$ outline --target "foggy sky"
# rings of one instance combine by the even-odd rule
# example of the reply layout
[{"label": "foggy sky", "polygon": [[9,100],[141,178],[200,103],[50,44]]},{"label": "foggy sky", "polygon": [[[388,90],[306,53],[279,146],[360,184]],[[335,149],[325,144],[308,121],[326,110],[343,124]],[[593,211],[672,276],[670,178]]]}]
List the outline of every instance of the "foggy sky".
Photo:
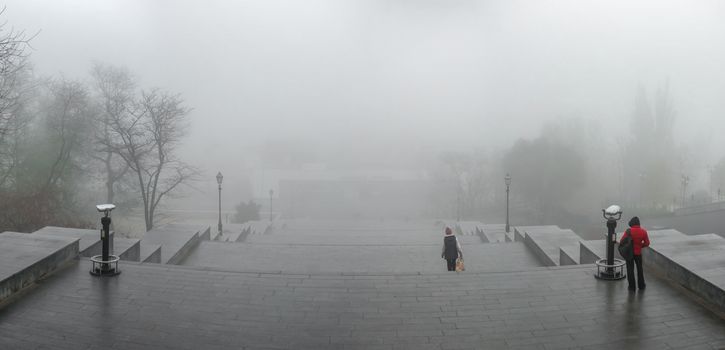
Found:
[{"label": "foggy sky", "polygon": [[668,78],[678,114],[677,124],[679,140],[695,145],[713,159],[722,157],[725,143],[713,134],[725,130],[725,68],[725,5],[717,1],[366,1],[328,0],[296,1],[258,0],[253,1],[101,0],[41,1],[7,0],[4,18],[13,28],[40,33],[33,40],[32,62],[39,74],[85,79],[93,61],[126,66],[141,80],[141,86],[165,88],[182,94],[192,109],[190,134],[183,151],[187,161],[212,170],[228,163],[249,167],[253,154],[268,141],[282,141],[319,151],[401,157],[422,152],[473,148],[504,149],[520,137],[535,137],[544,121],[571,116],[598,119],[609,132],[627,130],[638,83],[646,87],[651,96]]}]

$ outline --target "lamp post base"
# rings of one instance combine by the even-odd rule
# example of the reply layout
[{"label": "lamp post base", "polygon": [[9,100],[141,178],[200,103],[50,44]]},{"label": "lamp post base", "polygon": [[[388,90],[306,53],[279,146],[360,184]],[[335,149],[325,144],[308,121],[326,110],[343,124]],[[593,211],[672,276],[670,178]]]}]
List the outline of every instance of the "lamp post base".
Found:
[{"label": "lamp post base", "polygon": [[614,263],[610,265],[607,263],[607,259],[601,259],[596,261],[597,271],[594,276],[596,278],[602,280],[608,280],[612,281],[619,280],[626,278],[626,269],[625,271],[626,261],[619,259],[614,259]]},{"label": "lamp post base", "polygon": [[120,260],[118,256],[112,255],[109,256],[109,260],[103,260],[102,256],[98,255],[90,258],[92,265],[91,269],[89,272],[91,275],[101,277],[111,277],[119,275],[121,272],[118,267],[118,261]]}]

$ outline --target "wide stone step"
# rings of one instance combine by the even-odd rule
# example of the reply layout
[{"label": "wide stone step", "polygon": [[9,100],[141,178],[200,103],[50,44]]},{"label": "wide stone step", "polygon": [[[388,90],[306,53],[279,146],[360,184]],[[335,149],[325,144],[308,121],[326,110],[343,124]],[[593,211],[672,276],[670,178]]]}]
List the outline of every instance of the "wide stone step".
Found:
[{"label": "wide stone step", "polygon": [[[441,257],[442,237],[438,237],[441,244],[375,245],[307,245],[209,242],[204,241],[184,260],[183,265],[250,271],[297,273],[307,274],[318,273],[353,273],[376,274],[407,273],[437,273],[446,271],[446,262]],[[462,245],[467,272],[496,271],[516,271],[527,268],[541,266],[537,258],[522,243]]]},{"label": "wide stone step", "polygon": [[226,242],[234,242],[238,241],[245,231],[248,234],[251,229],[249,225],[245,224],[223,224],[223,231],[220,235],[217,231],[212,240]]},{"label": "wide stone step", "polygon": [[580,259],[580,245],[581,237],[571,230],[567,229],[561,229],[555,226],[554,228],[546,227],[541,227],[525,229],[517,228],[518,232],[523,231],[524,237],[524,243],[529,247],[545,266],[571,265],[578,264]]},{"label": "wide stone step", "polygon": [[152,245],[160,245],[160,262],[166,264],[178,264],[184,259],[193,248],[197,246],[204,236],[208,237],[210,230],[209,226],[204,226],[193,224],[174,224],[152,229],[146,233],[142,239],[141,249],[144,251],[141,257],[145,261],[153,256]]},{"label": "wide stone step", "polygon": [[112,254],[118,256],[121,260],[130,261],[140,261],[140,239],[132,239],[117,237],[112,238],[113,245],[112,250]]},{"label": "wide stone step", "polygon": [[160,244],[156,244],[145,242],[142,239],[139,244],[140,248],[139,261],[149,263],[161,263],[161,248],[162,248]]},{"label": "wide stone step", "polygon": [[455,224],[455,228],[456,230],[455,234],[460,235],[476,235],[477,233],[476,229],[481,225],[481,223],[477,221],[460,221]]},{"label": "wide stone step", "polygon": [[510,227],[510,231],[507,233],[505,230],[505,224],[484,224],[480,226],[481,233],[479,233],[479,236],[484,235],[480,238],[490,243],[502,243],[513,242],[513,236],[515,231],[515,227]]},{"label": "wide stone step", "polygon": [[[285,230],[268,234],[250,234],[245,241],[249,243],[270,244],[324,245],[396,245],[419,244],[442,244],[444,233],[435,227],[431,227],[427,230],[415,231],[362,230],[324,230],[290,229]],[[459,236],[473,238],[478,242],[478,237],[472,236]]]},{"label": "wide stone step", "polygon": [[163,226],[164,229],[179,230],[195,231],[198,233],[199,239],[204,240],[211,240],[211,227],[205,224],[187,223],[174,223],[172,224],[168,224]]},{"label": "wide stone step", "polygon": [[526,231],[532,231],[530,232],[539,231],[545,231],[560,230],[559,226],[553,225],[542,225],[538,226],[520,226],[513,228],[514,234],[514,241],[519,242],[524,242],[525,234]]},{"label": "wide stone step", "polygon": [[79,239],[74,238],[51,236],[40,234],[28,234],[12,232],[5,232],[0,235],[0,303],[7,298],[41,278],[52,273],[67,262],[77,257],[78,253]]}]

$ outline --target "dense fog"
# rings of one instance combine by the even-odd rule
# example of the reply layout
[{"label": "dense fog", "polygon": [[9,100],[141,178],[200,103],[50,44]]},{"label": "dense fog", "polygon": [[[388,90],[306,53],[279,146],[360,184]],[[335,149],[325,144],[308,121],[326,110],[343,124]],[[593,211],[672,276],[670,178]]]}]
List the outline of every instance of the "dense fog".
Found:
[{"label": "dense fog", "polygon": [[[132,236],[143,230],[144,211],[140,188],[157,179],[171,191],[158,204],[158,221],[186,218],[214,220],[217,208],[217,171],[224,174],[222,202],[226,220],[233,221],[239,210],[268,211],[270,191],[280,216],[379,219],[437,218],[502,222],[505,202],[504,174],[511,173],[512,221],[517,224],[552,223],[588,230],[606,205],[617,202],[629,211],[651,216],[666,215],[676,208],[720,200],[718,189],[725,189],[724,95],[725,91],[725,4],[718,1],[304,1],[15,1],[6,1],[1,35],[23,34],[22,58],[1,63],[21,68],[3,76],[3,104],[12,99],[14,107],[3,110],[3,132],[0,174],[5,213],[0,230],[28,231],[43,225],[95,225],[91,204],[108,200],[108,170],[120,172],[115,190],[120,230]],[[158,174],[151,158],[136,172],[128,157],[134,151],[120,137],[134,115],[147,117],[163,109],[179,129],[167,134],[171,163]],[[59,124],[59,111],[71,111],[71,124]],[[108,123],[114,105],[117,111],[115,128]],[[107,153],[116,158],[108,169],[103,160]],[[119,138],[97,139],[108,130]],[[153,145],[140,145],[144,152],[155,153]],[[22,214],[43,206],[42,214]]]}]

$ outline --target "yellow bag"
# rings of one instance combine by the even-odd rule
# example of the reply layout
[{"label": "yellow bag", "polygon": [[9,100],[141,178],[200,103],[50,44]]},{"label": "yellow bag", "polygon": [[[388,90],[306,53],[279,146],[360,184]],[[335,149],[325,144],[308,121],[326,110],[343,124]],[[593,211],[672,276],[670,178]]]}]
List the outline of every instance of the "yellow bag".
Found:
[{"label": "yellow bag", "polygon": [[455,272],[460,272],[465,271],[465,267],[463,258],[458,258],[456,262]]}]

